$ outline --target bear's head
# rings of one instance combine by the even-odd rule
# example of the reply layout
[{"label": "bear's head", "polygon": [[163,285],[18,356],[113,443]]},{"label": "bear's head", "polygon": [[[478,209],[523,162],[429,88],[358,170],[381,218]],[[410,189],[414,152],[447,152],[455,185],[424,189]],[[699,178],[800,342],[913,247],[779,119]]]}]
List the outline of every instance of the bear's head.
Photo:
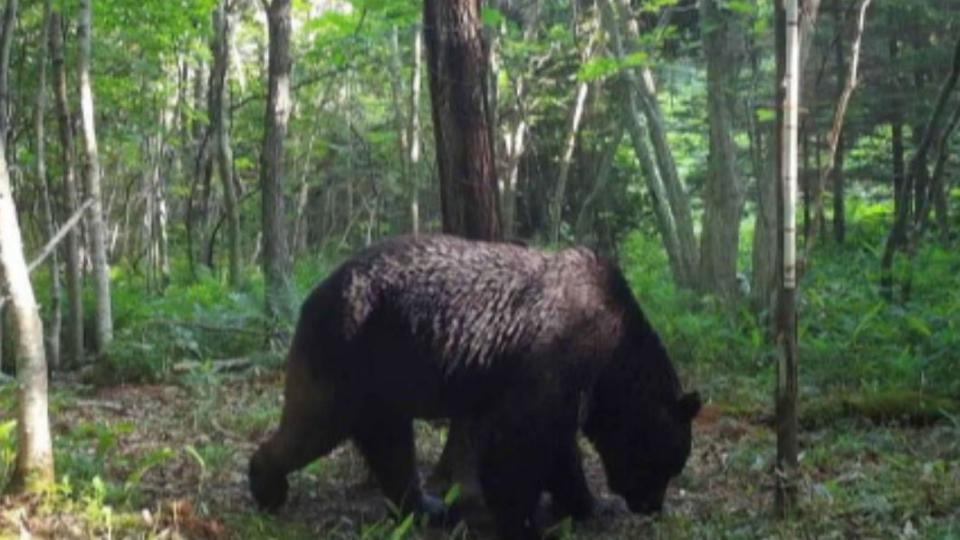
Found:
[{"label": "bear's head", "polygon": [[646,399],[630,400],[631,405],[617,410],[593,410],[584,427],[584,431],[593,443],[601,457],[610,488],[624,499],[632,512],[647,514],[662,511],[666,491],[670,480],[679,475],[685,465],[691,450],[691,425],[701,406],[699,393],[691,392],[655,405]]},{"label": "bear's head", "polygon": [[252,457],[249,464],[249,483],[252,495],[260,508],[272,512],[280,508],[286,501],[288,486],[286,475],[270,460],[268,446],[264,445],[257,450]]}]

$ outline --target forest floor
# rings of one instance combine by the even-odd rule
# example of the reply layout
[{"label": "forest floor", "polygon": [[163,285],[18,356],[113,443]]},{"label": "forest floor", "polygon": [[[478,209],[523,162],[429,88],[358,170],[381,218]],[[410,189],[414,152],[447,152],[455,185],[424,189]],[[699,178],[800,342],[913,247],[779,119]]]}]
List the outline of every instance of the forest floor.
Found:
[{"label": "forest floor", "polygon": [[[195,373],[170,384],[94,388],[71,381],[54,381],[51,417],[57,443],[58,484],[53,493],[33,499],[0,498],[0,538],[300,538],[352,539],[403,538],[488,538],[485,525],[446,532],[410,528],[391,519],[358,454],[347,444],[291,478],[291,499],[277,516],[255,512],[247,487],[246,468],[249,455],[278,419],[282,378],[277,370],[256,368],[244,374]],[[656,538],[960,538],[960,425],[950,421],[924,427],[873,424],[841,418],[802,434],[801,510],[793,519],[779,523],[772,516],[775,435],[762,415],[730,412],[746,408],[709,404],[695,423],[694,451],[684,473],[670,488],[667,514],[657,519],[633,517],[607,489],[600,464],[593,452],[586,450],[586,468],[595,493],[615,510],[585,524],[559,526],[566,537],[587,539]],[[13,393],[9,384],[0,386],[0,479],[13,458],[10,440]],[[419,456],[425,474],[436,459],[443,442],[442,430],[418,423]]]}]

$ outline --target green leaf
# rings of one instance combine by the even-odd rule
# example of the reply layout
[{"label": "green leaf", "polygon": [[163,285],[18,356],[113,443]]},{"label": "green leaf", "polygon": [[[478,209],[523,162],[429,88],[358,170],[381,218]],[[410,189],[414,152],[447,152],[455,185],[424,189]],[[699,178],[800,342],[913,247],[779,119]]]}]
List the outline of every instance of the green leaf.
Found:
[{"label": "green leaf", "polygon": [[411,513],[396,527],[393,530],[390,536],[390,540],[401,540],[407,536],[413,527],[414,521],[414,514]]},{"label": "green leaf", "polygon": [[8,420],[10,421],[0,423],[0,444],[4,444],[12,439],[12,435],[14,431],[17,424],[17,420]]},{"label": "green leaf", "polygon": [[752,16],[755,12],[756,8],[752,3],[744,0],[729,0],[726,4],[727,9],[733,12],[741,15]]},{"label": "green leaf", "polygon": [[913,315],[907,315],[906,320],[908,327],[915,333],[924,338],[928,338],[932,337],[933,333],[929,326],[921,319]]},{"label": "green leaf", "polygon": [[772,108],[758,108],[756,113],[758,122],[769,122],[774,121],[776,117],[776,111]]},{"label": "green leaf", "polygon": [[495,28],[500,26],[505,21],[505,17],[499,9],[485,7],[482,9],[481,18],[484,25]]}]

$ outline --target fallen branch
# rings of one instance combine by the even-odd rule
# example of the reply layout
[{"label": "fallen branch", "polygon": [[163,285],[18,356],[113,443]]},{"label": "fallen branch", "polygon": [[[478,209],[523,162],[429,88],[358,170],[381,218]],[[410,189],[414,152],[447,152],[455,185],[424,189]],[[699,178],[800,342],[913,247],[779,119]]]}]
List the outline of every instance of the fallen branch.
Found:
[{"label": "fallen branch", "polygon": [[37,256],[28,264],[28,271],[31,272],[44,262],[47,257],[53,252],[55,248],[79,222],[85,212],[93,203],[95,199],[91,198],[85,201],[63,225],[41,250]]},{"label": "fallen branch", "polygon": [[157,319],[149,322],[152,324],[157,325],[176,326],[188,328],[194,328],[217,332],[230,332],[247,334],[256,336],[265,335],[266,331],[261,331],[238,327],[226,326],[220,326],[212,325],[191,321],[181,321],[165,319]]},{"label": "fallen branch", "polygon": [[118,414],[125,414],[127,410],[125,406],[119,403],[115,402],[96,400],[87,400],[79,399],[74,402],[77,407],[82,408],[100,408],[109,410]]},{"label": "fallen branch", "polygon": [[[45,260],[54,250],[59,243],[80,221],[85,211],[93,204],[94,200],[92,198],[86,200],[62,226],[58,231],[47,243],[41,250],[37,256],[28,264],[28,273],[32,273],[36,268],[42,264]],[[9,296],[4,296],[0,298],[0,310],[8,300]]]},{"label": "fallen branch", "polygon": [[239,434],[225,428],[214,418],[211,418],[210,423],[212,428],[226,439],[231,440],[233,444],[251,448],[255,448],[257,445],[247,440]]},{"label": "fallen branch", "polygon": [[[248,358],[235,358],[233,359],[216,360],[209,363],[212,367],[212,371],[216,373],[239,371],[245,370],[253,365],[253,361]],[[204,362],[189,360],[179,362],[173,365],[172,370],[177,373],[183,373],[193,371],[199,369],[207,364]]]}]

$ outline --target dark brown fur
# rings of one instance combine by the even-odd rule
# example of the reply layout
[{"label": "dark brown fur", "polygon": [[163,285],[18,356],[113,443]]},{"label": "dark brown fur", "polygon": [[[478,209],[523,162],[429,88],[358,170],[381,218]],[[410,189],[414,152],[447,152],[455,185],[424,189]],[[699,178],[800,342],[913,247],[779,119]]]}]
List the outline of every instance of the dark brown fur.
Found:
[{"label": "dark brown fur", "polygon": [[550,491],[561,512],[581,518],[591,514],[594,505],[585,481],[576,444],[579,404],[585,395],[588,412],[584,430],[602,456],[612,489],[625,496],[634,511],[659,510],[668,480],[682,469],[690,448],[690,421],[700,407],[697,395],[683,396],[674,370],[655,332],[649,327],[618,268],[585,248],[571,249],[552,254],[515,245],[467,241],[442,235],[395,239],[366,250],[336,269],[305,301],[288,359],[284,409],[279,431],[259,448],[250,463],[251,488],[257,501],[266,508],[276,508],[286,499],[286,475],[328,452],[348,438],[358,444],[388,497],[402,509],[442,517],[443,506],[423,494],[414,466],[412,418],[469,418],[481,431],[479,475],[485,498],[495,514],[502,536],[516,539],[537,536],[530,520],[542,491]]}]

